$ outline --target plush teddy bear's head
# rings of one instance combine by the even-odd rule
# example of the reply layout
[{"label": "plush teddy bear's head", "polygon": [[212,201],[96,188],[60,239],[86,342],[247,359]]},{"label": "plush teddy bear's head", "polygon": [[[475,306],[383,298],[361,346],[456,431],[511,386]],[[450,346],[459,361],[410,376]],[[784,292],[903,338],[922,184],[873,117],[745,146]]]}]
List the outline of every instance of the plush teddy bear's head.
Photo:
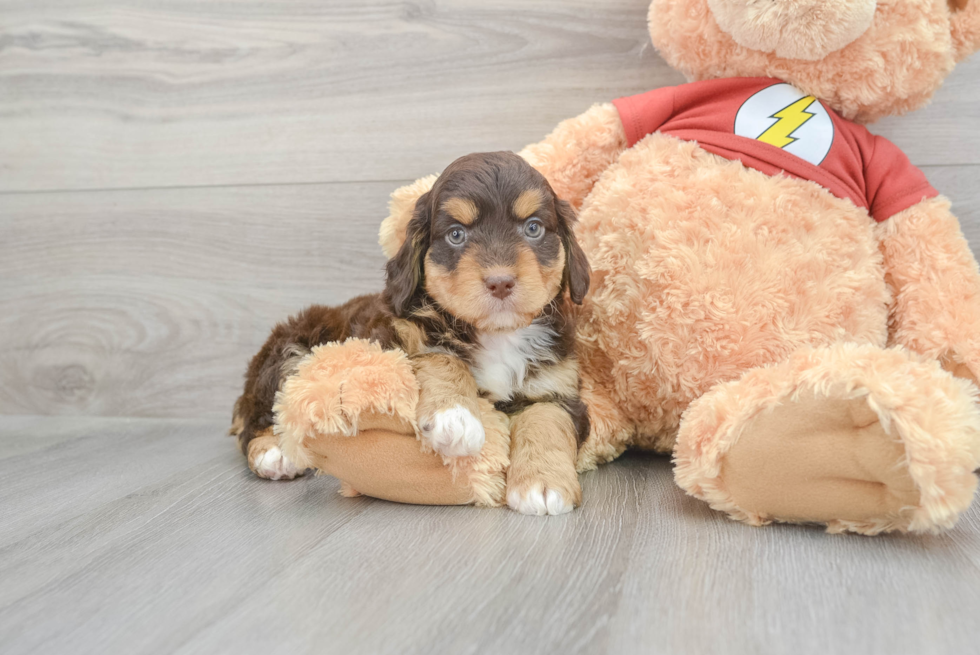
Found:
[{"label": "plush teddy bear's head", "polygon": [[732,77],[775,77],[821,99],[846,118],[868,123],[886,115],[905,113],[925,105],[957,62],[980,48],[980,0],[652,0],[649,12],[649,28],[653,42],[667,62],[693,80]]}]

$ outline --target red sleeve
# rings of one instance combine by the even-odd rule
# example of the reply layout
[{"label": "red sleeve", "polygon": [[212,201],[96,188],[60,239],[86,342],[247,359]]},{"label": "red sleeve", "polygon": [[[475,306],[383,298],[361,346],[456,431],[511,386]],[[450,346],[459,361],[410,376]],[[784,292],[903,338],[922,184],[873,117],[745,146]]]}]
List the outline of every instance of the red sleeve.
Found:
[{"label": "red sleeve", "polygon": [[660,127],[674,113],[674,99],[676,87],[665,87],[637,95],[617,99],[613,101],[619,113],[630,148],[647,135],[657,131]]},{"label": "red sleeve", "polygon": [[865,167],[866,190],[869,212],[876,221],[880,222],[926,199],[938,196],[938,191],[932,187],[923,173],[911,163],[906,155],[895,145],[883,137],[873,136],[873,151]]}]

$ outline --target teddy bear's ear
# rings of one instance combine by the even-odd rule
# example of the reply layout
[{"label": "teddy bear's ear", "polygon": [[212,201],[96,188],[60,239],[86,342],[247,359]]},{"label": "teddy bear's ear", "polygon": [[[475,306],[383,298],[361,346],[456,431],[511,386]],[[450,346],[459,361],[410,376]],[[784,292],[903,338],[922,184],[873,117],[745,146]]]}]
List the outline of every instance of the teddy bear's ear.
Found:
[{"label": "teddy bear's ear", "polygon": [[980,0],[948,0],[951,24],[951,33],[953,42],[954,54],[958,61],[964,59],[980,49]]},{"label": "teddy bear's ear", "polygon": [[379,242],[386,257],[390,259],[396,255],[405,240],[407,227],[413,216],[417,200],[432,188],[439,175],[434,174],[422,178],[408,185],[396,189],[392,194],[389,201],[389,216],[382,222],[379,232]]}]

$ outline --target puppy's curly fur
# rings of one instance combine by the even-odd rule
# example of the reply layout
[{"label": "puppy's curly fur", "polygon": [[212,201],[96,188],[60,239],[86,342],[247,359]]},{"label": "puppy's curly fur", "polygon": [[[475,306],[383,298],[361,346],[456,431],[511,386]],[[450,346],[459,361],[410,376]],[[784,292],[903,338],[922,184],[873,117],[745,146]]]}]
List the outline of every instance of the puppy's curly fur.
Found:
[{"label": "puppy's curly fur", "polygon": [[[377,342],[385,348],[400,348],[411,357],[420,383],[419,425],[431,428],[439,413],[459,407],[472,413],[478,396],[493,401],[498,410],[514,416],[541,402],[554,405],[553,411],[537,413],[552,417],[559,433],[570,424],[572,448],[589,434],[587,409],[579,397],[578,366],[574,351],[574,324],[569,302],[580,304],[588,291],[590,268],[571,230],[576,218],[570,204],[558,198],[545,178],[512,152],[466,155],[448,166],[431,191],[418,198],[403,246],[387,264],[385,289],[382,293],[358,297],[338,307],[312,306],[276,326],[248,368],[244,391],[235,406],[232,430],[255,471],[250,445],[257,436],[272,438],[274,396],[299,362],[316,345],[355,337]],[[475,454],[458,451],[445,454]]]}]

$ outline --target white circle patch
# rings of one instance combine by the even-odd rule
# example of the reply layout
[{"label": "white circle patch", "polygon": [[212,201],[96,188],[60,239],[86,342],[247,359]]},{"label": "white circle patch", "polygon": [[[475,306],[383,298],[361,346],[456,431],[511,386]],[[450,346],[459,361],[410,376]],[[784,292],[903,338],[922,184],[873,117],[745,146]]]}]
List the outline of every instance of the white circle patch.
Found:
[{"label": "white circle patch", "polygon": [[736,135],[762,141],[780,148],[815,165],[820,165],[830,150],[834,137],[834,126],[829,114],[820,102],[813,97],[805,94],[789,84],[780,83],[759,91],[743,103],[736,116],[734,130]]}]

